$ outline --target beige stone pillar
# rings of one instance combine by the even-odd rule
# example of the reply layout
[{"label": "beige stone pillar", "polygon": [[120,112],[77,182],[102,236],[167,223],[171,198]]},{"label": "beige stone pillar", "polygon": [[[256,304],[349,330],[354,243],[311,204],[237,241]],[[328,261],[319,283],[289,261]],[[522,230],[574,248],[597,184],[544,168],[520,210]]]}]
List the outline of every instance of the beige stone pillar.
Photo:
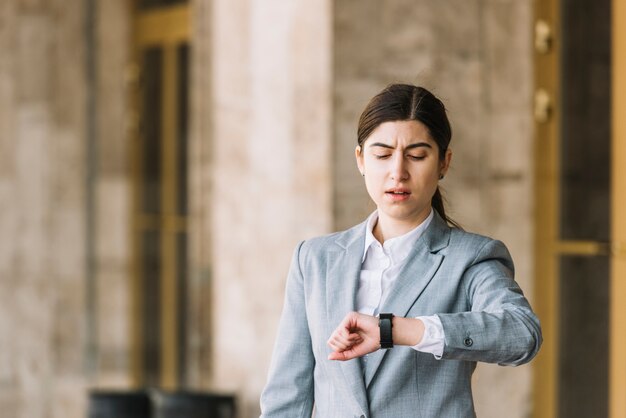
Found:
[{"label": "beige stone pillar", "polygon": [[85,396],[84,356],[85,264],[85,102],[83,1],[26,1],[6,0],[0,6],[0,43],[2,51],[0,70],[0,204],[2,211],[0,226],[0,362],[0,409],[3,416],[38,418],[84,416]]},{"label": "beige stone pillar", "polygon": [[127,388],[131,385],[132,325],[133,318],[131,285],[133,280],[131,267],[132,247],[132,177],[131,144],[135,139],[131,130],[135,111],[130,104],[130,90],[137,81],[132,65],[132,3],[126,0],[100,0],[96,2],[94,51],[97,66],[94,92],[96,101],[95,128],[96,152],[94,164],[95,222],[94,228],[95,258],[96,306],[91,307],[95,312],[96,327],[95,344],[95,362],[91,385],[97,388]]},{"label": "beige stone pillar", "polygon": [[[194,75],[201,93],[196,93],[197,117],[203,120],[195,122],[195,149],[204,149],[210,159],[194,184],[202,190],[202,204],[209,208],[210,223],[200,229],[207,235],[193,240],[207,252],[199,255],[196,249],[194,267],[200,277],[210,274],[212,280],[211,315],[212,388],[235,391],[239,397],[242,417],[258,416],[258,399],[264,383],[275,336],[287,271],[294,245],[304,238],[329,232],[331,227],[331,81],[331,14],[329,1],[270,1],[216,0],[209,11],[201,0],[195,3],[203,16],[210,16],[210,31],[198,28],[194,42],[197,49]],[[210,81],[200,71],[208,71],[212,76]],[[203,188],[209,177],[210,193]]]}]

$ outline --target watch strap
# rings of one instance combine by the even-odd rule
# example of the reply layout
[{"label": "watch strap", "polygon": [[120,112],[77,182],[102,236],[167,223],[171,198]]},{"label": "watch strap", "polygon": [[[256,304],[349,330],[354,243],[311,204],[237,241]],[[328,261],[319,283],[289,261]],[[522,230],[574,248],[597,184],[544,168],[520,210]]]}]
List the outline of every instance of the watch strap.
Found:
[{"label": "watch strap", "polygon": [[381,349],[388,349],[393,347],[392,326],[392,320],[394,315],[390,313],[381,313],[379,316],[380,343]]}]

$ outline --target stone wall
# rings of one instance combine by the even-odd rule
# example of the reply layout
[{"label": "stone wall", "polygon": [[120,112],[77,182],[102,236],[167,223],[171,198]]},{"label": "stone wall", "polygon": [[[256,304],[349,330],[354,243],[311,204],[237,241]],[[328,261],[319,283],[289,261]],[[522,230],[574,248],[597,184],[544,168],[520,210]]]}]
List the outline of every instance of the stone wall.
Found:
[{"label": "stone wall", "polygon": [[[532,91],[532,59],[531,52],[532,2],[528,0],[452,0],[437,2],[426,0],[344,0],[334,2],[334,137],[333,166],[334,224],[337,229],[343,229],[363,219],[373,210],[354,161],[358,117],[370,97],[391,82],[407,82],[422,85],[430,89],[445,102],[453,129],[451,169],[442,184],[451,216],[467,229],[503,240],[510,249],[516,264],[517,279],[532,301],[532,236],[533,220],[531,95]],[[513,369],[481,364],[475,376],[475,396],[478,414],[483,417],[527,417],[531,406],[531,365]]]},{"label": "stone wall", "polygon": [[[0,45],[3,52],[0,68],[0,282],[0,407],[5,417],[85,417],[87,387],[127,387],[129,383],[130,332],[129,281],[129,187],[127,139],[125,128],[128,117],[125,72],[128,68],[129,34],[129,3],[125,0],[93,2],[95,20],[89,24],[85,1],[12,1],[0,4]],[[88,81],[87,52],[99,66]],[[93,272],[89,272],[88,237],[93,240]],[[92,31],[94,47],[87,51],[88,31]],[[89,160],[88,137],[93,141],[93,160]],[[90,99],[95,100],[92,115],[89,109]],[[89,130],[90,117],[94,117],[91,134]],[[93,198],[93,207],[89,209],[88,198]]]},{"label": "stone wall", "polygon": [[212,150],[210,172],[212,191],[204,201],[211,209],[212,316],[212,387],[235,391],[239,396],[242,417],[258,416],[258,398],[265,381],[282,301],[285,279],[293,248],[302,239],[331,231],[331,175],[329,159],[331,144],[331,123],[330,6],[328,1],[270,1],[218,0],[212,2],[212,38],[209,43],[206,38],[196,40],[202,49],[211,48],[210,61],[212,102],[199,117],[212,119],[211,131],[202,138],[210,138]]},{"label": "stone wall", "polygon": [[27,418],[81,416],[84,405],[85,315],[85,206],[86,198],[85,175],[85,110],[86,88],[84,69],[85,52],[82,1],[29,1],[5,0],[0,5],[0,140],[0,355],[0,408],[3,416]]},{"label": "stone wall", "polygon": [[132,60],[132,32],[131,3],[127,0],[100,0],[94,2],[95,12],[93,53],[96,67],[93,91],[95,101],[94,128],[93,182],[94,204],[94,256],[95,306],[91,307],[94,319],[90,356],[93,386],[101,388],[124,388],[131,384],[132,311],[131,262],[132,176],[131,153],[136,117],[129,104],[131,89],[136,82],[137,72]]}]

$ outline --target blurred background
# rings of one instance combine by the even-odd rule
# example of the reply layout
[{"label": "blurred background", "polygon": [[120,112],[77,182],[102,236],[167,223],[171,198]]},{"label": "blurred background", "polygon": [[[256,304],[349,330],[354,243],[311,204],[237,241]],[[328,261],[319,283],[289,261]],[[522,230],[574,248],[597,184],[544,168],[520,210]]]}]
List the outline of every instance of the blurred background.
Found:
[{"label": "blurred background", "polygon": [[282,302],[284,284],[292,250],[299,240],[347,228],[362,221],[373,210],[354,162],[357,119],[369,98],[392,81],[427,86],[446,103],[453,128],[453,167],[443,182],[451,215],[467,229],[503,240],[512,252],[518,280],[542,320],[545,342],[539,357],[532,364],[512,369],[481,364],[474,377],[476,408],[481,418],[626,418],[626,1],[616,0],[0,0],[0,416],[10,418],[87,417],[91,390],[127,391],[147,388],[226,394],[235,400],[238,418],[257,418]]}]

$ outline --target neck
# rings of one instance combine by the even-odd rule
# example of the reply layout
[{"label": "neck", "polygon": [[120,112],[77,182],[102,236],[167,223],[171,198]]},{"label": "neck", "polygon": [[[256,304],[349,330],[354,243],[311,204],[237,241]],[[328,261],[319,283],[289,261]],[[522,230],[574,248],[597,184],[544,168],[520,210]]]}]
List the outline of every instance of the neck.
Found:
[{"label": "neck", "polygon": [[382,244],[387,240],[403,235],[414,229],[427,219],[432,209],[429,207],[416,217],[409,220],[407,219],[395,219],[387,216],[379,211],[378,215],[378,219],[372,231],[375,238]]}]

